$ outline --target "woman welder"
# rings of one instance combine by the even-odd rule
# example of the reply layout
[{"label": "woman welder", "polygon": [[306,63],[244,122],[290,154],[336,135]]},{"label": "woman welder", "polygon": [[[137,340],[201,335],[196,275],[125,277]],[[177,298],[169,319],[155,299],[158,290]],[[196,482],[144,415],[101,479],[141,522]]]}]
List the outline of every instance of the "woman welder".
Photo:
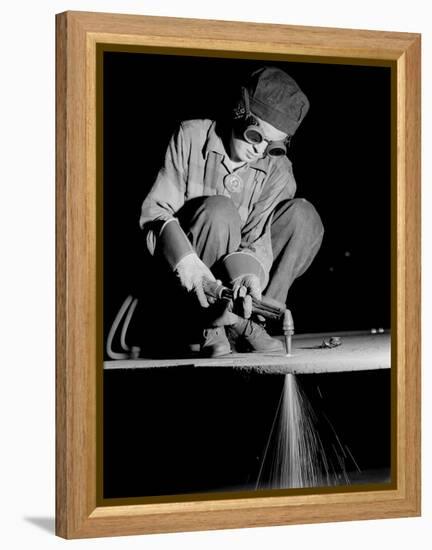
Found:
[{"label": "woman welder", "polygon": [[[283,351],[282,343],[269,335],[258,319],[251,316],[251,298],[260,299],[262,295],[285,304],[290,286],[308,268],[319,249],[323,235],[323,226],[315,208],[305,199],[295,198],[296,186],[291,163],[286,154],[288,145],[309,109],[308,99],[291,77],[277,67],[262,67],[251,74],[243,86],[229,123],[204,119],[183,121],[171,138],[165,156],[165,160],[149,193],[142,204],[140,223],[148,250],[156,262],[156,268],[173,274],[172,285],[186,290],[187,300],[181,303],[186,313],[196,307],[204,314],[196,316],[198,331],[185,337],[184,343],[204,356],[213,357],[228,354],[234,346],[237,351],[268,352]],[[241,303],[240,315],[229,312],[221,317],[215,305],[205,292],[206,282],[216,280],[233,289],[235,303]]]}]

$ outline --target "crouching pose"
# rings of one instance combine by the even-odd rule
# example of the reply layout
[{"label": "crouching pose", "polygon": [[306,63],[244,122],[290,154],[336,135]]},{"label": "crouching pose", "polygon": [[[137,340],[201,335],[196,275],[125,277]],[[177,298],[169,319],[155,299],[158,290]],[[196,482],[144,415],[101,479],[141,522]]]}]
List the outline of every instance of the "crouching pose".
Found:
[{"label": "crouching pose", "polygon": [[[212,357],[231,353],[231,348],[259,352],[277,352],[283,349],[282,342],[271,336],[257,319],[251,316],[251,298],[260,299],[263,295],[285,304],[291,283],[309,267],[321,244],[324,228],[313,205],[301,198],[294,198],[296,189],[291,163],[286,154],[289,142],[309,109],[308,100],[295,81],[283,71],[274,67],[263,67],[250,75],[240,90],[238,99],[228,119],[215,121],[204,119],[183,121],[171,138],[165,156],[165,160],[149,193],[142,204],[140,223],[148,250],[155,259],[155,267],[173,273],[172,281],[187,297],[192,311],[196,305],[205,315],[198,315],[199,333],[185,343],[193,345],[202,355]],[[236,314],[229,311],[223,316],[205,292],[207,281],[217,281],[233,289],[234,301],[241,304]],[[187,308],[187,301],[181,305]]]}]

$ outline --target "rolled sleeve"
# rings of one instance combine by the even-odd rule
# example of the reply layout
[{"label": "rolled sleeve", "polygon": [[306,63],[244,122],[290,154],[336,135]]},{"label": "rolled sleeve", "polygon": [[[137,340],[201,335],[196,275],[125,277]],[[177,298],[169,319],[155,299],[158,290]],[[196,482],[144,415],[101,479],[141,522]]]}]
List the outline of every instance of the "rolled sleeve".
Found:
[{"label": "rolled sleeve", "polygon": [[139,225],[146,233],[147,246],[150,252],[154,253],[158,235],[164,225],[168,220],[173,219],[175,214],[184,203],[186,185],[188,150],[189,146],[181,123],[179,129],[171,136],[166,152],[164,162],[150,191],[142,204]]},{"label": "rolled sleeve", "polygon": [[142,229],[148,222],[159,221],[164,222],[173,217],[175,213],[184,203],[186,183],[188,148],[181,124],[178,130],[171,138],[165,156],[164,164],[160,170],[154,183],[149,193],[142,204],[141,213],[139,224]]}]

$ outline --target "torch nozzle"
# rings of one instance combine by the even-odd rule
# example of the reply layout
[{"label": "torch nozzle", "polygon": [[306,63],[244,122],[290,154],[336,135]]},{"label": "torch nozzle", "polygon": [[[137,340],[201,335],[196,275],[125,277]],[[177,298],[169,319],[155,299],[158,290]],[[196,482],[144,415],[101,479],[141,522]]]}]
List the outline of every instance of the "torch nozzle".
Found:
[{"label": "torch nozzle", "polygon": [[294,324],[292,315],[290,309],[285,309],[283,316],[283,331],[285,339],[286,353],[287,355],[291,355],[292,343],[292,336],[294,333]]}]

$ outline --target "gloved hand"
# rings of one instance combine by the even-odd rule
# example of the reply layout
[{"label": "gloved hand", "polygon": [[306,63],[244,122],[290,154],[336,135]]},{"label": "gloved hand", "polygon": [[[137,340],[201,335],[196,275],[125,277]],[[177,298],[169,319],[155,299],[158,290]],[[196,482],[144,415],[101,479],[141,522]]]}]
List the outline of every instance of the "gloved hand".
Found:
[{"label": "gloved hand", "polygon": [[195,293],[201,306],[205,308],[209,307],[209,302],[205,294],[203,287],[205,280],[215,281],[216,280],[209,268],[200,260],[196,253],[191,253],[182,258],[175,267],[175,271],[179,279],[181,284],[187,291]]},{"label": "gloved hand", "polygon": [[242,310],[242,316],[246,318],[250,318],[252,311],[252,299],[261,300],[262,295],[260,281],[257,275],[251,274],[243,275],[234,279],[232,283],[233,297],[236,305],[240,305],[240,309]]}]

